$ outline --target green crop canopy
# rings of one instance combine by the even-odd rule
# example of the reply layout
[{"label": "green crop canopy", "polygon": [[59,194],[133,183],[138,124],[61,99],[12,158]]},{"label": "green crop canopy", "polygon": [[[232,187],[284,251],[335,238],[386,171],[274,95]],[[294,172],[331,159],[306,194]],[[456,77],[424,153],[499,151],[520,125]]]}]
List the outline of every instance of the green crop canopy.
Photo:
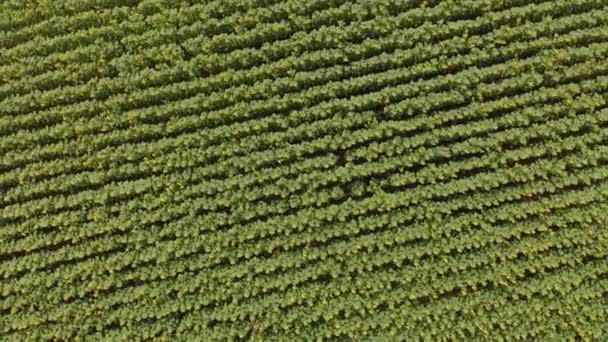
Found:
[{"label": "green crop canopy", "polygon": [[0,0],[0,341],[585,341],[608,341],[608,0]]}]

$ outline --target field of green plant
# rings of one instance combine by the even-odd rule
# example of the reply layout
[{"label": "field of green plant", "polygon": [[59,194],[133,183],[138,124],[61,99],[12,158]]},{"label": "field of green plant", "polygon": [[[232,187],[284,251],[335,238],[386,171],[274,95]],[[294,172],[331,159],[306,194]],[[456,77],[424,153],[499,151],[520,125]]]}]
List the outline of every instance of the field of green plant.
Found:
[{"label": "field of green plant", "polygon": [[0,0],[0,341],[156,340],[171,341],[387,341],[608,341],[608,1],[601,0]]}]

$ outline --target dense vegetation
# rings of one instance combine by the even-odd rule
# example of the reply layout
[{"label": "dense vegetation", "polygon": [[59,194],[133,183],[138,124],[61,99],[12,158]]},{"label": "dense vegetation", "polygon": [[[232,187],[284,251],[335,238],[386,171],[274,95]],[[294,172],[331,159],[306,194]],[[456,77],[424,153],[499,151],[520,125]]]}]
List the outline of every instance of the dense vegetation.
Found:
[{"label": "dense vegetation", "polygon": [[8,340],[271,340],[531,340],[608,340],[608,3],[604,0],[169,0],[5,0],[0,2],[0,340]]}]

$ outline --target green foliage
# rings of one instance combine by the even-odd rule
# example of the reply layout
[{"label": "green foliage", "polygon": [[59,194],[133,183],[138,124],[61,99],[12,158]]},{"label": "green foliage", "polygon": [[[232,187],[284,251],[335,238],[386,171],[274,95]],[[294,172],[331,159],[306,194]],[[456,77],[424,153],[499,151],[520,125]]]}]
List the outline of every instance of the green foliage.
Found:
[{"label": "green foliage", "polygon": [[0,340],[346,340],[607,340],[608,230],[608,8],[604,0],[340,0],[82,1],[0,1]]}]

